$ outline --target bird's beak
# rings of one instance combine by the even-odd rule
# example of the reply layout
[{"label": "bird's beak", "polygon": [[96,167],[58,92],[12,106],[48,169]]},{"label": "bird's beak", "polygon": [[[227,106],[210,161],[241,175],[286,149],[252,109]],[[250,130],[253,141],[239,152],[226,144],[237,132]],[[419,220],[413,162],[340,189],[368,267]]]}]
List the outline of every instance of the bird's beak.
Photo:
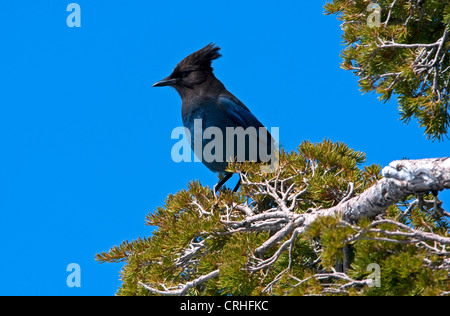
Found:
[{"label": "bird's beak", "polygon": [[176,81],[176,79],[173,79],[169,77],[168,77],[166,78],[155,83],[154,83],[152,87],[172,86],[175,85]]}]

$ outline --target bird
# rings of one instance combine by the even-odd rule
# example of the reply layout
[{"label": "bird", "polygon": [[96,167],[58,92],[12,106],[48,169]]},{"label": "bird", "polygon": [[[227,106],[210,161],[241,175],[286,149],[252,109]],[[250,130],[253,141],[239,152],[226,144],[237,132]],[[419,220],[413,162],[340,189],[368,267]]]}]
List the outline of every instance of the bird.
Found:
[{"label": "bird", "polygon": [[[169,76],[153,84],[153,88],[167,86],[175,88],[181,98],[181,114],[184,127],[189,131],[191,148],[204,165],[215,173],[224,174],[213,188],[214,194],[232,177],[233,173],[227,171],[228,163],[233,160],[240,162],[244,161],[267,162],[267,158],[274,150],[274,139],[268,131],[243,102],[226,89],[224,85],[213,73],[212,62],[222,56],[219,52],[221,48],[212,42],[208,45],[182,59],[176,66]],[[201,123],[201,135],[209,128],[216,128],[217,133],[214,140],[218,145],[211,150],[216,159],[201,159],[203,151],[213,139],[200,138],[201,146],[195,146],[196,137],[200,137],[196,129],[196,120]],[[245,143],[235,142],[235,135],[230,135],[226,131],[251,131],[245,137]],[[241,182],[240,178],[233,191],[237,191]],[[262,160],[262,153],[266,158]],[[233,142],[227,143],[232,138]],[[254,152],[256,148],[256,156]]]}]

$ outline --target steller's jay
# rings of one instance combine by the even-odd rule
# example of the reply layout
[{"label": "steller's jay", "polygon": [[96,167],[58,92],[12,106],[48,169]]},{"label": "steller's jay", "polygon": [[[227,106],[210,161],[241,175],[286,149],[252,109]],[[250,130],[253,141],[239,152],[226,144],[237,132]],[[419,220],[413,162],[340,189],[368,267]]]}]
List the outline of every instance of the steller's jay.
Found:
[{"label": "steller's jay", "polygon": [[[183,59],[174,69],[171,75],[153,85],[153,87],[170,86],[175,88],[181,97],[182,101],[182,119],[184,126],[190,133],[190,144],[196,156],[213,172],[222,172],[226,174],[214,187],[214,193],[232,176],[231,172],[226,171],[229,162],[234,160],[240,162],[245,161],[266,162],[274,149],[274,140],[262,124],[250,111],[245,105],[226,89],[222,83],[213,75],[212,61],[220,57],[220,48],[211,43]],[[202,157],[203,150],[207,149],[208,143],[213,142],[215,146],[210,145],[211,153],[215,158]],[[216,128],[214,138],[204,136],[205,131],[210,127]],[[239,136],[244,136],[245,142],[234,141]],[[234,190],[238,189],[241,180],[240,178]],[[201,146],[194,146],[196,141],[200,142]]]}]

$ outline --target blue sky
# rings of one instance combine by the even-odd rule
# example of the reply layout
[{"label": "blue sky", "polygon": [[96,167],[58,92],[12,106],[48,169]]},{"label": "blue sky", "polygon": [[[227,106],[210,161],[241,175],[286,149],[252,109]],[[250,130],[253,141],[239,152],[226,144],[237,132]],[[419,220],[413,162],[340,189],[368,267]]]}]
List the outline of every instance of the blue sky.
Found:
[{"label": "blue sky", "polygon": [[[181,125],[181,105],[179,96],[170,88],[150,88],[153,83],[168,75],[179,60],[212,41],[222,47],[222,58],[214,62],[216,76],[268,127],[280,127],[280,141],[287,150],[294,150],[304,139],[317,142],[326,137],[334,141],[341,141],[367,154],[367,163],[385,164],[404,157],[412,159],[449,156],[450,142],[436,143],[426,140],[414,121],[407,125],[399,122],[395,100],[383,105],[373,94],[360,95],[355,75],[339,68],[341,44],[339,23],[334,16],[323,16],[322,1],[220,1],[77,1],[81,9],[81,28],[68,28],[66,7],[72,1],[44,0],[29,2],[11,1],[2,3],[0,14],[0,168],[0,238],[2,245],[0,264],[0,295],[113,295],[119,285],[120,264],[97,264],[94,255],[124,241],[151,234],[151,228],[144,225],[145,214],[163,204],[166,196],[186,187],[189,180],[200,179],[203,184],[214,185],[217,177],[200,163],[177,164],[171,160],[171,148],[177,142],[169,137],[173,129]],[[81,288],[68,288],[66,266],[76,262],[81,268]],[[446,206],[450,205],[450,193],[441,194]]]}]

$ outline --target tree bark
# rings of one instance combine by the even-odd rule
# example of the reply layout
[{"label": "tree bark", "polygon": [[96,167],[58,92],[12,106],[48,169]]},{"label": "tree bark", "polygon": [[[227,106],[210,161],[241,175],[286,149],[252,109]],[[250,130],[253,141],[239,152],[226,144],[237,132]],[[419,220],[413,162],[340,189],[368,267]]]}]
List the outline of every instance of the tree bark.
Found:
[{"label": "tree bark", "polygon": [[391,162],[382,172],[384,178],[380,180],[374,185],[359,195],[331,208],[323,210],[319,210],[306,215],[303,225],[303,231],[316,219],[321,216],[342,216],[343,219],[350,222],[356,222],[362,218],[373,218],[382,213],[391,205],[412,194],[416,194],[441,191],[445,189],[450,189],[450,157],[443,158],[412,160],[400,160]]}]

